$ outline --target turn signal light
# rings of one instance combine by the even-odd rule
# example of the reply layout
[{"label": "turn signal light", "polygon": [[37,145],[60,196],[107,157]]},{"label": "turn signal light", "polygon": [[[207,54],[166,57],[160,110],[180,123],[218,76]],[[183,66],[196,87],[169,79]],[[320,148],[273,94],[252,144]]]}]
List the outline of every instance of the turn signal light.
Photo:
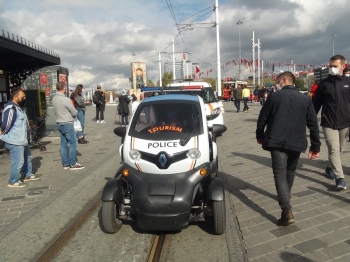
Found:
[{"label": "turn signal light", "polygon": [[125,169],[122,171],[122,175],[125,177],[127,177],[129,174],[129,170]]},{"label": "turn signal light", "polygon": [[207,169],[206,168],[202,168],[201,170],[200,168],[200,174],[201,176],[205,176],[207,173]]}]

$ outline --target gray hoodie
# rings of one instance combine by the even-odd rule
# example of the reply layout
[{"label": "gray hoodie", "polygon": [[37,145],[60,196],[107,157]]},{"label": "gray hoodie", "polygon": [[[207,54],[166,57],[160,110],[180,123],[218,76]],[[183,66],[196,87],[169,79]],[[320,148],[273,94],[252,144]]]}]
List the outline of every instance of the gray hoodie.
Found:
[{"label": "gray hoodie", "polygon": [[57,91],[52,100],[52,102],[53,107],[56,117],[56,122],[59,123],[69,123],[69,122],[73,123],[74,119],[77,115],[77,111],[73,105],[71,100],[62,93]]}]

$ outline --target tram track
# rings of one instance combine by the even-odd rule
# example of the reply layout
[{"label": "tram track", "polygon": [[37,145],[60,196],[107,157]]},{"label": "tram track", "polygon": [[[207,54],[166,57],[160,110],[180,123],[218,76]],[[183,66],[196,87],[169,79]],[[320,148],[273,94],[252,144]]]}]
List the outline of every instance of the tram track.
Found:
[{"label": "tram track", "polygon": [[[61,232],[57,237],[47,244],[40,253],[33,261],[42,262],[47,262],[52,260],[60,251],[74,235],[83,225],[88,219],[97,209],[101,207],[102,202],[101,197],[102,192],[99,192],[96,196],[89,201],[84,207],[71,221]],[[166,259],[170,245],[170,235],[162,233],[158,233],[153,235],[151,247],[148,253],[146,262],[155,262],[166,261]]]}]

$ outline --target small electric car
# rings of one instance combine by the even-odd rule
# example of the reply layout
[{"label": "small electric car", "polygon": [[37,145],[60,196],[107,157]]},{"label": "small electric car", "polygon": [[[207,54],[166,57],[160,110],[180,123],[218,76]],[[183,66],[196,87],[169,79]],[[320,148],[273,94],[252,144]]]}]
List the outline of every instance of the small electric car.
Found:
[{"label": "small electric car", "polygon": [[141,102],[132,117],[128,127],[117,127],[114,131],[116,135],[122,137],[122,143],[120,151],[123,164],[117,172],[116,177],[108,181],[105,186],[102,194],[101,221],[104,230],[109,233],[116,233],[122,225],[123,219],[135,219],[139,228],[144,230],[165,231],[176,231],[184,229],[192,222],[205,219],[213,223],[213,233],[218,234],[223,234],[225,229],[225,218],[224,185],[222,179],[217,177],[218,161],[216,140],[217,136],[226,131],[226,126],[213,124],[209,129],[207,121],[204,102],[199,96],[184,94],[166,94],[147,98]]}]

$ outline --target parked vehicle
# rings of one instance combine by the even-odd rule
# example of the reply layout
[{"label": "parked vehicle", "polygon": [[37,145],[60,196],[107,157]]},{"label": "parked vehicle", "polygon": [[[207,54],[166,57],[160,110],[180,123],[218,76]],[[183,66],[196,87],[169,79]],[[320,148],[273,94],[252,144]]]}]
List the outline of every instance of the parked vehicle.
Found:
[{"label": "parked vehicle", "polygon": [[182,230],[188,227],[190,223],[200,220],[208,220],[212,225],[214,234],[223,234],[225,230],[225,219],[224,186],[222,179],[217,177],[218,161],[216,138],[226,130],[226,126],[215,124],[208,126],[205,105],[201,97],[184,94],[165,94],[147,98],[142,100],[132,117],[129,126],[115,128],[114,133],[122,138],[120,153],[123,164],[117,172],[116,177],[107,182],[103,191],[101,212],[102,216],[102,226],[107,233],[116,233],[122,225],[123,219],[135,219],[138,227],[144,230],[156,230],[167,231]]}]

